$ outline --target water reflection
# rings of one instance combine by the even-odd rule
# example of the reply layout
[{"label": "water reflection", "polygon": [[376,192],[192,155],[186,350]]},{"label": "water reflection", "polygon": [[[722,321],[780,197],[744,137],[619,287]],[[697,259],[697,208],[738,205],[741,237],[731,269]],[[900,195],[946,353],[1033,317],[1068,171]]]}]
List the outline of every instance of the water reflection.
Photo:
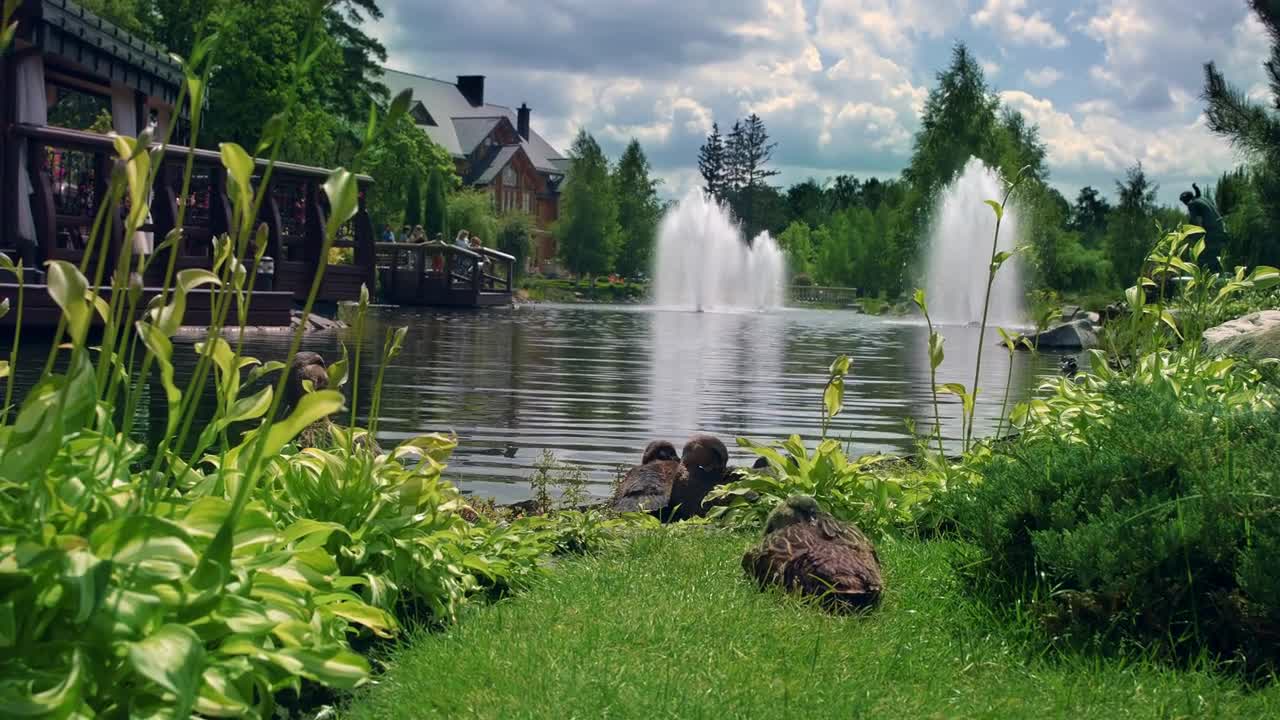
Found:
[{"label": "water reflection", "polygon": [[[832,435],[850,443],[856,452],[903,452],[913,449],[904,422],[913,417],[924,431],[932,420],[926,328],[914,323],[890,322],[842,311],[785,310],[767,313],[703,313],[662,311],[648,308],[549,305],[480,311],[380,310],[369,320],[359,376],[358,416],[366,420],[381,346],[388,329],[409,326],[403,353],[385,369],[378,438],[385,446],[422,432],[456,431],[463,441],[447,473],[466,489],[508,500],[527,496],[526,476],[544,447],[587,469],[596,493],[605,494],[617,465],[635,463],[648,440],[667,437],[678,445],[696,431],[721,435],[737,459],[750,461],[732,445],[736,435],[768,442],[794,433],[811,440],[820,434],[821,393],[829,363],[839,353],[853,358],[844,414],[833,422]],[[991,331],[987,339],[977,425],[979,434],[993,430],[1010,361]],[[978,332],[971,328],[945,328],[947,358],[938,381],[971,384]],[[1058,358],[1016,355],[1013,362],[1013,398],[1022,399],[1040,375],[1054,373]],[[288,347],[287,335],[249,338],[245,353],[264,359],[281,359]],[[139,431],[163,432],[163,393],[153,392],[142,402]],[[20,386],[36,382],[45,350],[23,342],[27,349],[18,367]],[[340,338],[354,348],[354,338],[323,335],[308,337],[303,346],[332,360],[340,356]],[[944,438],[954,448],[960,436],[960,402],[943,396]],[[175,362],[180,379],[188,377],[195,362],[189,340],[177,343]],[[200,408],[195,427],[202,427],[212,413],[211,402]]]}]

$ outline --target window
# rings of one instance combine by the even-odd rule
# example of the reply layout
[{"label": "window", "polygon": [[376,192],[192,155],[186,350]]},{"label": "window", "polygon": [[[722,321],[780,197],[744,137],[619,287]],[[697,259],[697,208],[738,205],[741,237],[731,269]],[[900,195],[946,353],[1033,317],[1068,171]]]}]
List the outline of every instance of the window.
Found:
[{"label": "window", "polygon": [[48,125],[76,130],[88,130],[105,133],[113,129],[111,113],[111,102],[110,97],[54,83],[48,83],[53,100],[47,112]]},{"label": "window", "polygon": [[504,168],[502,173],[503,183],[505,185],[513,188],[517,186],[518,180],[515,170],[511,165]]}]

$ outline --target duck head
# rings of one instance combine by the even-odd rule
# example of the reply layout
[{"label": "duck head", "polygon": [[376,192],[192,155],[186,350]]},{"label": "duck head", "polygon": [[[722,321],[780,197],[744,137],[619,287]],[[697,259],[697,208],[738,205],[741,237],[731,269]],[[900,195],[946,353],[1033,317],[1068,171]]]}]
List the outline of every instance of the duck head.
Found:
[{"label": "duck head", "polygon": [[646,447],[642,457],[641,464],[647,464],[651,462],[662,461],[677,461],[680,459],[672,443],[664,440],[650,442]]},{"label": "duck head", "polygon": [[291,377],[286,390],[289,404],[295,406],[306,392],[303,381],[311,381],[313,391],[328,388],[328,377],[325,361],[318,353],[306,351],[295,354],[291,364]]},{"label": "duck head", "polygon": [[795,524],[815,521],[821,508],[813,497],[804,495],[792,495],[785,501],[778,504],[770,514],[766,522],[765,535]]},{"label": "duck head", "polygon": [[709,487],[721,483],[724,479],[728,461],[728,453],[724,444],[717,438],[706,435],[697,435],[690,439],[683,448],[681,461],[688,471],[691,478]]}]

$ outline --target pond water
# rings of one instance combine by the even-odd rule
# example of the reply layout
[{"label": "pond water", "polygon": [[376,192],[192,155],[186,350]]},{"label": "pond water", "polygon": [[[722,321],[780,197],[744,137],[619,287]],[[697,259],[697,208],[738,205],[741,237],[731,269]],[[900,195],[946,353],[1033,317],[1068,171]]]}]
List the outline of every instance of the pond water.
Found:
[{"label": "pond water", "polygon": [[[821,398],[829,363],[840,353],[853,358],[843,414],[833,422],[830,435],[849,443],[856,453],[909,452],[914,448],[906,423],[915,419],[923,433],[932,421],[926,327],[916,322],[887,320],[846,311],[788,309],[762,313],[695,313],[634,306],[526,305],[521,307],[462,311],[375,309],[367,326],[358,412],[367,415],[378,349],[388,328],[409,326],[402,354],[385,369],[378,436],[384,447],[424,432],[455,431],[462,440],[446,474],[465,490],[510,501],[529,497],[528,474],[544,448],[586,470],[596,495],[606,495],[619,464],[634,465],[648,441],[667,438],[679,447],[695,431],[722,437],[738,463],[754,459],[735,446],[736,436],[766,442],[797,434],[810,441],[821,433]],[[977,434],[994,432],[1010,360],[991,329],[983,362],[983,394],[979,395]],[[947,357],[938,381],[972,384],[977,328],[945,327]],[[1056,373],[1057,357],[1019,353],[1013,358],[1011,402],[1024,399],[1042,378]],[[354,347],[352,331],[309,336],[303,345],[332,361],[341,356],[340,341]],[[245,353],[265,360],[283,358],[290,338],[275,334],[248,339]],[[952,447],[959,446],[960,404],[955,397],[941,396],[945,440]],[[180,378],[189,372],[195,361],[188,343],[175,351]],[[40,364],[35,356],[19,364],[19,383],[30,385]]]}]

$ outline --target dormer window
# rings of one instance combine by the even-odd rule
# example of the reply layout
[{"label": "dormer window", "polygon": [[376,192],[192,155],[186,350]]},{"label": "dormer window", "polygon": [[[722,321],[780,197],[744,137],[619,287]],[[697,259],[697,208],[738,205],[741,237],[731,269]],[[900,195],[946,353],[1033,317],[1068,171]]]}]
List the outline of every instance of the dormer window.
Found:
[{"label": "dormer window", "polygon": [[424,126],[435,126],[438,125],[420,101],[413,105],[409,112],[416,125]]}]

